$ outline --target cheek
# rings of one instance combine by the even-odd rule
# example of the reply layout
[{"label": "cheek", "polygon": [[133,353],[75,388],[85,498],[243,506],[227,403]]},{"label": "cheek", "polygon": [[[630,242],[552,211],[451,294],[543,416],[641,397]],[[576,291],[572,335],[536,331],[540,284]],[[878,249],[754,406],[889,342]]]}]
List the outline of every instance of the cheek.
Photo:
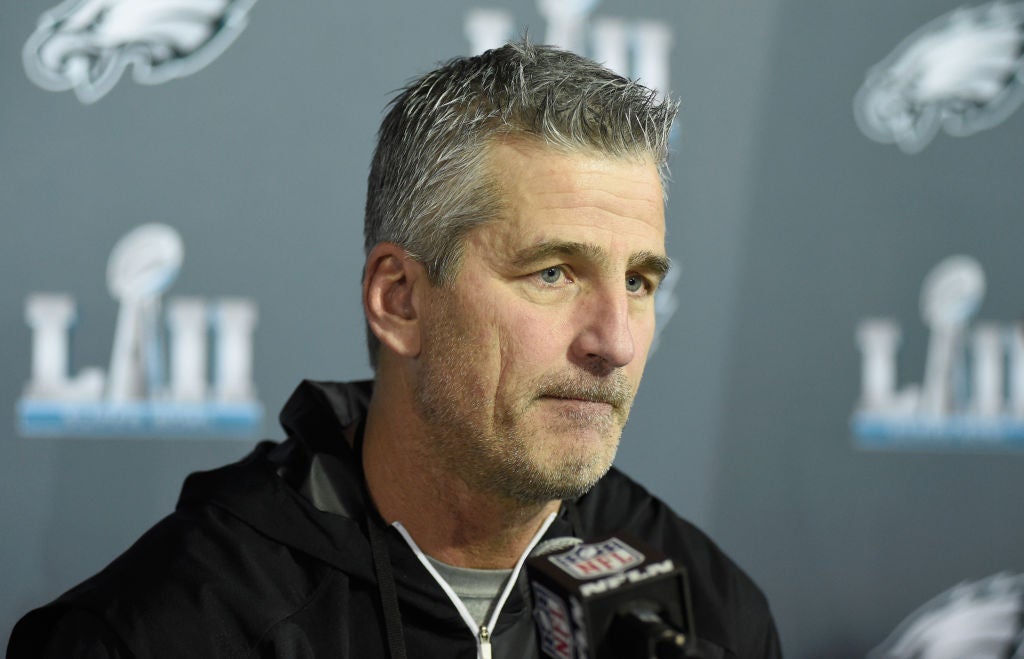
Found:
[{"label": "cheek", "polygon": [[566,359],[572,330],[564,320],[530,306],[508,305],[503,311],[501,320],[498,325],[500,353],[504,380],[513,376],[520,380],[538,377],[557,369]]},{"label": "cheek", "polygon": [[656,319],[653,310],[636,319],[634,326],[634,341],[636,342],[637,354],[647,355],[655,333],[656,327]]}]

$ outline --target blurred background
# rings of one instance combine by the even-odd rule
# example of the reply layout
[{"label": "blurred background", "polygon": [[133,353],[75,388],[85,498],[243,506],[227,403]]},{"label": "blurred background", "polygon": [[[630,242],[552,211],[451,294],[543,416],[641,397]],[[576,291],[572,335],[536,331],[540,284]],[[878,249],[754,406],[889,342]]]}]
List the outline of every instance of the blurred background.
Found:
[{"label": "blurred background", "polygon": [[[472,53],[522,33],[593,56],[683,101],[671,162],[667,247],[680,276],[662,291],[658,341],[616,463],[712,535],[768,593],[788,657],[862,657],[874,648],[904,657],[892,632],[927,601],[935,612],[1024,591],[1024,514],[1018,498],[1024,469],[1024,344],[1020,338],[1024,189],[1024,114],[1021,104],[1022,4],[920,0],[859,2],[663,0],[467,0],[322,3],[231,0],[150,4],[125,0],[0,3],[0,449],[0,640],[20,616],[100,569],[173,507],[184,475],[241,458],[260,437],[282,438],[276,412],[301,380],[369,378],[359,298],[365,181],[377,127],[394,89],[448,57]],[[130,231],[153,222],[170,231],[133,235],[115,268],[112,250]],[[1021,617],[1004,616],[1006,643],[1020,632]],[[974,584],[956,597],[933,599],[958,584]]]}]

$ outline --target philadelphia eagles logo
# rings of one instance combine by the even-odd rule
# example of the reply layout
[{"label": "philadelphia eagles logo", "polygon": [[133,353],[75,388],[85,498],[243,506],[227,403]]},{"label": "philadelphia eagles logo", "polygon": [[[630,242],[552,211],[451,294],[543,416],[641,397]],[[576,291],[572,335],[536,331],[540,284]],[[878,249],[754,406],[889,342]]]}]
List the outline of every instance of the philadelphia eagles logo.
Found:
[{"label": "philadelphia eagles logo", "polygon": [[1024,3],[1011,4],[998,0],[989,4],[971,8],[961,8],[931,21],[909,37],[883,61],[871,69],[855,100],[854,107],[857,123],[867,136],[882,143],[896,143],[904,152],[914,153],[924,149],[941,128],[952,136],[966,136],[999,124],[1015,111],[1024,99]]},{"label": "philadelphia eagles logo", "polygon": [[135,81],[144,84],[158,84],[195,73],[217,58],[246,27],[248,11],[256,0],[67,0],[43,14],[23,50],[23,60],[27,76],[42,88],[53,91],[73,90],[82,103],[93,103],[110,91],[131,63]]},{"label": "philadelphia eagles logo", "polygon": [[925,604],[900,625],[884,643],[869,654],[867,659],[1024,659],[1024,575],[1001,573],[979,581],[962,583]]}]

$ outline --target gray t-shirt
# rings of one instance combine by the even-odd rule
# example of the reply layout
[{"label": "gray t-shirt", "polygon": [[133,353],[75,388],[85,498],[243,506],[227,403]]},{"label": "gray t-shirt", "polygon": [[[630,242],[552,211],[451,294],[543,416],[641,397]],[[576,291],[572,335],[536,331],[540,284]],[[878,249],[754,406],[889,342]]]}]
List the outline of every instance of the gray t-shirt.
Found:
[{"label": "gray t-shirt", "polygon": [[485,624],[495,602],[512,572],[511,569],[499,570],[475,569],[452,566],[428,556],[427,558],[440,575],[451,587],[463,602],[478,626]]}]

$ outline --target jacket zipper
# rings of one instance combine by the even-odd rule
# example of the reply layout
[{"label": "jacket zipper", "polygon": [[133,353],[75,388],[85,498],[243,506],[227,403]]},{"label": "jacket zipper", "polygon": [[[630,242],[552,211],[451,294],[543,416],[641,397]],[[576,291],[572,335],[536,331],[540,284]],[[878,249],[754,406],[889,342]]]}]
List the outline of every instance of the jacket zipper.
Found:
[{"label": "jacket zipper", "polygon": [[[457,594],[430,563],[426,556],[411,537],[401,522],[395,520],[392,524],[404,539],[424,567],[444,591],[467,624],[469,631],[475,635],[478,645],[478,659],[492,659],[491,632],[485,623],[476,628],[476,623]],[[540,539],[554,520],[557,513],[551,513],[546,519],[529,544],[513,570],[503,592],[499,597],[489,622],[494,625],[509,594],[514,587],[524,563],[530,552]]]},{"label": "jacket zipper", "polygon": [[480,659],[492,659],[490,637],[490,633],[486,625],[481,625],[479,631],[480,655]]}]

